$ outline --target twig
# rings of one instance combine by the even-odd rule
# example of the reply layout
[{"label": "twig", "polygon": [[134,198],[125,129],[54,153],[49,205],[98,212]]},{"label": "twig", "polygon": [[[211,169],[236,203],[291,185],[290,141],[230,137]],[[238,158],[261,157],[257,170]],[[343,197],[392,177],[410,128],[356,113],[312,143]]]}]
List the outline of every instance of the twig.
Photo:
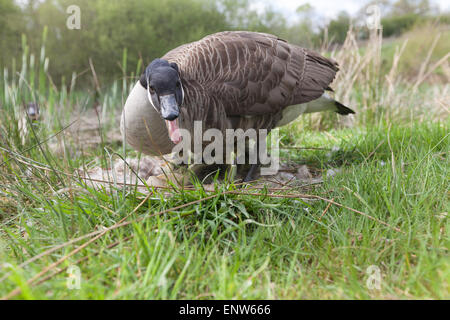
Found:
[{"label": "twig", "polygon": [[284,147],[279,147],[279,149],[287,149],[304,150],[323,150],[327,151],[332,149],[329,148],[317,147],[307,147],[289,146],[282,146]]},{"label": "twig", "polygon": [[383,139],[375,148],[374,150],[370,152],[370,154],[363,160],[366,161],[374,155],[375,153],[379,148],[379,146],[380,148],[382,144],[383,145],[385,141]]},{"label": "twig", "polygon": [[247,193],[229,192],[232,194],[250,195],[257,196],[263,196],[279,198],[313,198],[325,201],[343,208],[345,208],[349,210],[359,214],[379,223],[384,225],[394,230],[403,234],[405,233],[400,229],[396,227],[390,225],[383,221],[373,217],[365,213],[347,206],[338,203],[332,200],[321,197],[316,195],[298,194],[288,194],[284,195],[274,194],[250,193]]},{"label": "twig", "polygon": [[95,85],[96,92],[99,94],[101,94],[100,83],[99,83],[97,75],[91,58],[89,58],[89,63],[90,67],[93,77]]},{"label": "twig", "polygon": [[[319,218],[318,220],[321,221],[322,218],[326,213],[332,204],[333,203],[329,202],[322,214]],[[332,198],[331,201],[334,201],[334,198]]]}]

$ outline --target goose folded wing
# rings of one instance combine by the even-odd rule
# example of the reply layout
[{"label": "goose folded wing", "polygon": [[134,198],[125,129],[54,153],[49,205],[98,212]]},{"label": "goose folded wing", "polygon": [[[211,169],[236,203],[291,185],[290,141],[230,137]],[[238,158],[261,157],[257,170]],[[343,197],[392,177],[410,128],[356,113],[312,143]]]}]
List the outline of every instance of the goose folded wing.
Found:
[{"label": "goose folded wing", "polygon": [[289,105],[304,103],[319,98],[333,80],[338,69],[337,63],[309,50],[290,44],[283,40],[268,34],[248,32],[224,32],[208,36],[196,42],[174,49],[164,57],[179,64],[183,80],[196,82],[204,90],[204,94],[209,96],[214,100],[214,104],[220,104],[226,114],[231,116],[256,115],[275,113]]}]

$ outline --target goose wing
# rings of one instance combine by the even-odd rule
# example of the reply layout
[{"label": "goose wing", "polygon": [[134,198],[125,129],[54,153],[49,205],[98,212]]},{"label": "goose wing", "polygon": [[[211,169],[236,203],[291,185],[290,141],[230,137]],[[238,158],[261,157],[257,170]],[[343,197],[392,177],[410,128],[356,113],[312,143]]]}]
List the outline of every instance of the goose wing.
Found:
[{"label": "goose wing", "polygon": [[196,97],[197,101],[201,98],[208,100],[208,104],[222,107],[226,114],[231,116],[256,115],[275,113],[290,105],[305,103],[320,97],[333,80],[338,69],[337,63],[314,52],[288,43],[281,39],[269,34],[239,31],[237,32],[223,32],[210,35],[198,41],[178,47],[166,54],[163,58],[178,64],[182,79]]}]

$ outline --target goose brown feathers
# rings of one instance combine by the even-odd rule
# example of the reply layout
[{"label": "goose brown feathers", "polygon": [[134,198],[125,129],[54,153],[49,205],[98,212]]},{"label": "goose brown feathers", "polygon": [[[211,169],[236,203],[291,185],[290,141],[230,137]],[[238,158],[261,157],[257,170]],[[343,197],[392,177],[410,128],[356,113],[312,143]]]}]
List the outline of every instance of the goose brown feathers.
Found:
[{"label": "goose brown feathers", "polygon": [[178,47],[166,54],[161,58],[178,65],[186,96],[184,106],[189,109],[190,119],[195,120],[204,120],[208,127],[223,128],[223,118],[232,117],[252,116],[277,119],[277,114],[287,106],[305,103],[320,97],[332,82],[338,69],[337,63],[314,52],[289,43],[273,35],[261,33],[239,31],[237,32],[222,32],[210,35],[198,41]]}]

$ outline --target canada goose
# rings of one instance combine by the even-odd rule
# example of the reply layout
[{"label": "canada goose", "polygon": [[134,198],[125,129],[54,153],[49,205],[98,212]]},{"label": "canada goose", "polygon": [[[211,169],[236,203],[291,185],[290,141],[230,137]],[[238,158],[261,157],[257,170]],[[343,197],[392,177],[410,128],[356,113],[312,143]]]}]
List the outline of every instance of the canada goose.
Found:
[{"label": "canada goose", "polygon": [[33,102],[29,102],[29,103],[23,105],[25,111],[20,117],[18,120],[18,128],[22,144],[23,145],[25,144],[26,138],[27,137],[29,133],[27,125],[28,121],[31,125],[35,125],[38,120],[40,120],[41,115],[40,114],[40,108],[38,103]]},{"label": "canada goose", "polygon": [[33,102],[29,102],[31,103],[27,103],[26,107],[26,113],[30,119],[31,121],[35,121],[39,120],[40,116],[40,108],[38,104]]},{"label": "canada goose", "polygon": [[287,124],[297,118],[300,114],[330,110],[345,115],[355,112],[324,94],[324,90],[331,90],[329,86],[338,70],[337,63],[310,50],[291,44],[270,34],[241,31],[211,34],[198,41],[175,48],[162,57],[151,62],[131,92],[124,107],[121,122],[121,130],[130,145],[143,153],[153,155],[170,153],[172,149],[180,140],[179,128],[183,128],[193,132],[193,121],[202,121],[203,129],[215,128],[223,131],[227,129],[270,129]]}]

